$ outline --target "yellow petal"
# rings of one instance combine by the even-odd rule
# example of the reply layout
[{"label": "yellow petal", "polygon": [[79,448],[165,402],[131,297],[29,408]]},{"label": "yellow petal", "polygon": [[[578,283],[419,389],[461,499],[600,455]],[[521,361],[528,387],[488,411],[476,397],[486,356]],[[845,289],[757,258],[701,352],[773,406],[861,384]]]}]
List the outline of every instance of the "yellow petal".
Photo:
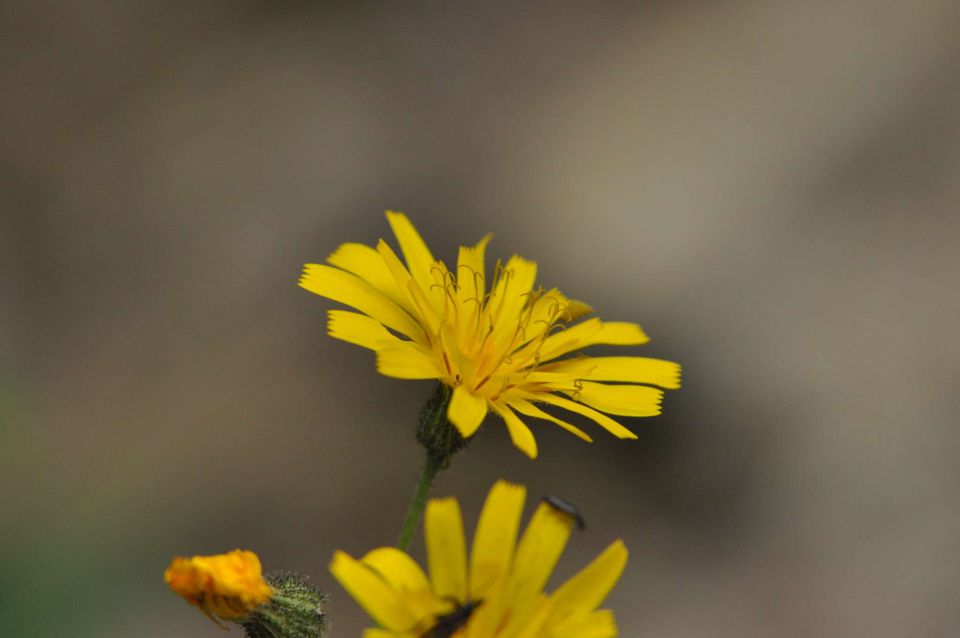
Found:
[{"label": "yellow petal", "polygon": [[412,309],[411,313],[430,335],[437,333],[440,322],[439,307],[434,308],[426,293],[418,282],[411,276],[409,272],[386,242],[379,240],[376,250],[394,277],[397,284],[403,291],[409,304]]},{"label": "yellow petal", "polygon": [[542,590],[554,568],[568,540],[573,524],[572,518],[555,510],[545,503],[541,503],[536,510],[519,543],[511,572],[506,598],[513,604],[520,604],[530,600]]},{"label": "yellow petal", "polygon": [[556,391],[573,386],[578,381],[582,381],[582,377],[574,373],[543,371],[539,368],[535,371],[527,374],[523,377],[523,381],[528,387],[532,385],[543,386],[547,388],[551,391]]},{"label": "yellow petal", "polygon": [[603,322],[602,328],[599,334],[594,336],[591,344],[622,345],[640,345],[649,342],[649,338],[638,324],[626,322]]},{"label": "yellow petal", "polygon": [[545,597],[534,609],[534,613],[522,620],[522,628],[515,633],[516,638],[540,638],[545,635],[544,627],[554,607],[552,600]]},{"label": "yellow petal", "polygon": [[588,380],[623,382],[649,384],[671,389],[680,388],[681,366],[673,362],[653,358],[620,356],[609,356],[607,357],[579,357],[556,362],[543,366],[542,371],[576,375]]},{"label": "yellow petal", "polygon": [[417,620],[410,612],[400,594],[392,588],[376,573],[366,566],[343,552],[337,551],[330,565],[330,571],[339,582],[376,622],[382,626],[395,631],[402,631],[413,625]]},{"label": "yellow petal", "polygon": [[508,406],[495,403],[490,403],[492,409],[503,418],[508,429],[511,439],[515,446],[526,454],[532,459],[537,458],[537,445],[532,433],[528,427],[516,415]]},{"label": "yellow petal", "polygon": [[423,291],[428,294],[435,281],[431,271],[435,264],[435,260],[426,244],[407,216],[399,212],[387,211],[386,215],[389,223],[397,239],[409,270],[415,280]]},{"label": "yellow petal", "polygon": [[[612,638],[618,635],[618,631],[612,611],[604,609],[595,611],[588,614],[574,614],[566,617],[556,623],[550,623],[550,636],[557,638],[572,636],[579,638]],[[559,604],[554,609],[559,610]]]},{"label": "yellow petal", "polygon": [[383,547],[371,551],[362,558],[361,562],[379,573],[389,586],[395,589],[403,591],[421,591],[430,589],[430,584],[425,574],[418,564],[406,553],[396,548],[390,547]]},{"label": "yellow petal", "polygon": [[386,326],[416,340],[425,341],[424,332],[411,316],[388,298],[357,276],[337,268],[319,264],[306,264],[299,285],[309,291],[355,308],[377,320]]},{"label": "yellow petal", "polygon": [[362,563],[378,573],[389,586],[399,592],[412,616],[419,619],[430,618],[446,610],[449,604],[433,594],[428,580],[424,572],[409,555],[393,547],[374,549],[361,559]]},{"label": "yellow petal", "polygon": [[484,599],[487,591],[495,585],[507,572],[512,559],[526,495],[526,490],[524,486],[512,484],[501,480],[494,485],[486,500],[477,525],[471,553],[470,574],[470,590],[472,599]]},{"label": "yellow petal", "polygon": [[586,406],[549,393],[523,393],[524,397],[530,400],[544,402],[582,415],[594,421],[615,436],[622,439],[637,439],[635,434],[609,417]]},{"label": "yellow petal", "polygon": [[580,383],[575,391],[564,390],[564,392],[576,400],[607,413],[626,416],[645,417],[654,416],[661,413],[662,390],[647,386],[619,384],[605,384],[584,381]]},{"label": "yellow petal", "polygon": [[529,343],[541,335],[545,331],[549,329],[556,323],[561,324],[570,321],[571,314],[568,310],[570,300],[555,288],[548,291],[531,294],[530,305],[523,311],[530,314],[523,317],[524,334],[521,342]]},{"label": "yellow petal", "polygon": [[372,247],[357,243],[344,243],[326,261],[332,265],[352,273],[359,277],[400,306],[409,311],[409,303],[405,293],[399,286],[380,255]]},{"label": "yellow petal", "polygon": [[509,259],[498,280],[494,291],[493,306],[494,328],[493,339],[500,349],[518,337],[517,332],[518,323],[521,311],[530,299],[530,293],[535,282],[537,268],[536,263],[515,255]]},{"label": "yellow petal", "polygon": [[591,611],[599,607],[620,578],[628,559],[628,551],[621,540],[617,540],[587,566],[557,589],[553,595],[557,610],[573,610]]},{"label": "yellow petal", "polygon": [[509,403],[510,407],[523,414],[530,417],[544,419],[552,422],[585,441],[592,442],[592,438],[581,429],[541,410],[528,401],[521,399],[512,399]]},{"label": "yellow petal", "polygon": [[459,252],[456,276],[458,284],[457,296],[461,307],[468,299],[475,299],[477,309],[485,294],[485,248],[493,235],[487,234],[473,247],[460,247]]},{"label": "yellow petal", "polygon": [[511,607],[510,602],[504,600],[504,587],[506,583],[504,580],[497,580],[491,588],[482,590],[482,596],[471,590],[471,600],[482,600],[482,604],[474,611],[466,628],[465,636],[459,638],[507,638],[508,634],[502,630],[504,619],[504,609]]},{"label": "yellow petal", "polygon": [[621,322],[603,322],[595,318],[583,322],[564,331],[551,335],[545,340],[541,349],[541,358],[545,362],[577,349],[585,348],[594,345],[640,345],[648,342],[649,338],[637,324]]},{"label": "yellow petal", "polygon": [[578,300],[570,299],[566,308],[566,314],[569,318],[568,321],[574,321],[587,314],[593,311],[592,307],[584,302]]},{"label": "yellow petal", "polygon": [[590,339],[601,332],[604,323],[598,318],[592,318],[580,323],[550,335],[544,341],[540,348],[541,360],[545,362],[553,359],[567,352],[580,348],[582,343],[586,343]]},{"label": "yellow petal", "polygon": [[444,373],[436,359],[425,349],[412,342],[397,340],[376,350],[377,362],[377,369],[382,375],[404,379],[431,379],[443,377]]},{"label": "yellow petal", "polygon": [[388,344],[399,340],[392,334],[378,321],[366,315],[342,310],[329,310],[327,327],[329,336],[339,339],[367,348],[375,350]]},{"label": "yellow petal", "polygon": [[464,438],[468,438],[474,434],[481,424],[488,411],[486,399],[472,395],[464,385],[455,388],[448,408],[448,419],[453,423]]},{"label": "yellow petal", "polygon": [[424,530],[427,549],[428,565],[434,593],[441,598],[452,598],[462,605],[467,599],[466,553],[462,519],[459,506],[456,500],[451,498],[429,500],[426,510]]}]

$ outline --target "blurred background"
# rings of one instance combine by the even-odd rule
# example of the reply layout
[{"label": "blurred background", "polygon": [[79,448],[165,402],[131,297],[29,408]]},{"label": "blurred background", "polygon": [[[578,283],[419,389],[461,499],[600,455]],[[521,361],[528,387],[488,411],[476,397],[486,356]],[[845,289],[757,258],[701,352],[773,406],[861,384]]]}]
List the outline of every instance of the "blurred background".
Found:
[{"label": "blurred background", "polygon": [[631,549],[631,564],[610,599],[624,636],[956,636],[960,621],[960,397],[960,292],[960,6],[952,0],[817,2],[769,1],[527,4],[500,2],[471,4],[96,0],[84,3],[6,2],[0,11],[0,449],[0,633],[11,636],[150,637],[225,635],[166,588],[161,576],[172,555],[254,548],[269,569],[298,569],[330,592],[333,636],[356,636],[369,621],[325,569],[336,547],[356,555],[393,542],[418,469],[414,418],[433,386],[379,377],[371,353],[325,336],[325,310],[336,306],[295,286],[302,263],[323,261],[340,243],[390,238],[385,208],[407,211],[436,253],[450,264],[458,247],[493,231],[490,258],[521,254],[540,263],[540,283],[591,303],[603,318],[638,321],[654,340],[634,353],[681,361],[685,388],[668,394],[662,418],[626,420],[641,438],[628,444],[600,434],[590,447],[549,424],[537,424],[542,457],[533,463],[511,448],[504,427],[492,417],[433,493],[459,496],[471,529],[487,489],[501,476],[581,504],[591,528],[574,537],[557,572],[565,578],[620,535]]}]

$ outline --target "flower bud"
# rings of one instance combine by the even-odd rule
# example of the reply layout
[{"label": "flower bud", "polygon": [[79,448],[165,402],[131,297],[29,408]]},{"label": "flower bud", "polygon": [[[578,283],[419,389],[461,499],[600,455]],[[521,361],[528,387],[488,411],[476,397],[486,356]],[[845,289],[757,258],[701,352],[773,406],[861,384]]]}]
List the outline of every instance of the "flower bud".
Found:
[{"label": "flower bud", "polygon": [[206,615],[219,624],[217,619],[236,620],[244,618],[271,598],[275,590],[262,577],[260,559],[252,552],[238,549],[228,553],[210,556],[176,557],[163,575],[172,590],[193,605],[201,609]]},{"label": "flower bud", "polygon": [[213,621],[225,629],[220,620],[232,621],[242,626],[249,638],[322,638],[326,624],[324,605],[327,597],[304,578],[289,572],[273,572],[263,577],[259,558],[251,551],[235,550],[226,554],[175,558],[164,574],[165,580],[173,591],[201,610]]},{"label": "flower bud", "polygon": [[324,609],[326,596],[304,578],[292,573],[280,571],[267,574],[266,579],[274,589],[274,594],[267,604],[257,608],[250,616],[241,622],[249,638],[322,638],[326,625],[326,615]]}]

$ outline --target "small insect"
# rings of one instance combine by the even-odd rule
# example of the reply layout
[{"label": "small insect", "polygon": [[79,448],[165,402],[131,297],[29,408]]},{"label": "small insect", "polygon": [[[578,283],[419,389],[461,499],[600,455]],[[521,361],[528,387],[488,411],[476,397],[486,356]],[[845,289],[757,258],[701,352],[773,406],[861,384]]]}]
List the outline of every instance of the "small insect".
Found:
[{"label": "small insect", "polygon": [[482,600],[470,601],[458,607],[449,613],[437,616],[435,624],[422,635],[421,638],[450,638],[456,631],[465,626],[471,616],[478,607],[482,604]]},{"label": "small insect", "polygon": [[561,497],[550,495],[542,497],[543,501],[555,509],[571,517],[579,530],[583,531],[586,527],[586,523],[584,518],[578,507],[569,501]]}]

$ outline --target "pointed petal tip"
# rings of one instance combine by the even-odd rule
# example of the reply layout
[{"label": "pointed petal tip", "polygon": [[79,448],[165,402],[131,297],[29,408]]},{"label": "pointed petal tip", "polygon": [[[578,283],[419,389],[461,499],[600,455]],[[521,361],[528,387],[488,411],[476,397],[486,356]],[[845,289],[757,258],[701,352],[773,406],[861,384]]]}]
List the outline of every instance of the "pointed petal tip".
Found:
[{"label": "pointed petal tip", "polygon": [[487,233],[479,240],[472,246],[463,246],[464,249],[471,251],[477,251],[485,254],[486,247],[493,238],[493,233]]},{"label": "pointed petal tip", "polygon": [[579,300],[570,299],[567,305],[566,312],[569,317],[569,321],[574,321],[583,317],[593,312],[594,308],[588,304]]},{"label": "pointed petal tip", "polygon": [[532,432],[529,428],[516,414],[508,405],[503,404],[491,403],[490,408],[503,418],[506,425],[513,444],[531,459],[536,459],[538,454],[538,446]]}]

